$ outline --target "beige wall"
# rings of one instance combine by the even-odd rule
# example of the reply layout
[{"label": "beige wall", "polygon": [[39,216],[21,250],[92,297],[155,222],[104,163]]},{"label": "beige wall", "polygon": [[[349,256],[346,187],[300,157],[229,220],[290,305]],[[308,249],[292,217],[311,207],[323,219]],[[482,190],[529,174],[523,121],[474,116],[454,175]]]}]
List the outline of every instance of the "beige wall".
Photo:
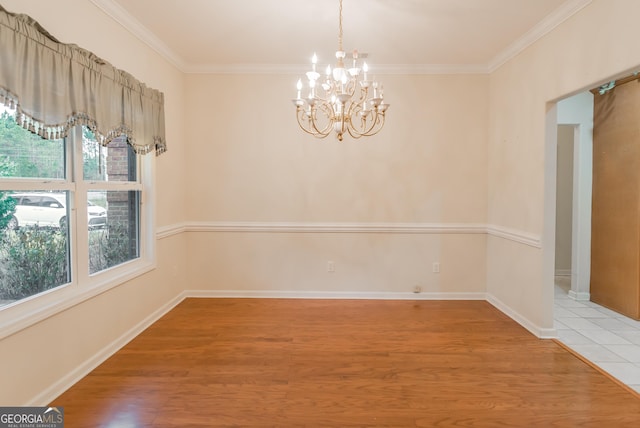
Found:
[{"label": "beige wall", "polygon": [[552,328],[554,225],[554,209],[548,209],[550,204],[555,204],[555,179],[549,179],[555,172],[555,140],[552,147],[545,147],[545,117],[549,102],[597,85],[614,76],[624,74],[640,64],[640,53],[633,42],[637,28],[637,17],[640,12],[640,2],[629,0],[594,0],[591,4],[491,74],[490,93],[488,217],[490,223],[542,236],[542,250],[512,243],[496,237],[489,237],[487,286],[489,293],[533,324],[543,328]]},{"label": "beige wall", "polygon": [[[390,106],[387,124],[378,135],[360,140],[315,139],[299,130],[290,98],[295,95],[295,75],[222,75],[187,75],[185,100],[190,110],[190,126],[187,132],[189,173],[189,220],[204,229],[213,223],[251,222],[266,226],[283,223],[300,227],[318,223],[328,224],[326,231],[300,234],[239,232],[231,234],[203,231],[189,234],[189,285],[197,290],[240,290],[322,292],[411,292],[417,284],[427,292],[483,292],[485,285],[485,235],[462,233],[448,236],[437,233],[330,233],[341,225],[372,225],[435,224],[436,228],[452,224],[484,224],[486,220],[486,147],[488,76],[476,75],[440,76],[381,76]],[[327,274],[326,263],[330,260],[336,263],[336,274]],[[441,274],[432,274],[432,262],[441,263]]]},{"label": "beige wall", "polygon": [[574,138],[575,126],[571,125],[558,125],[557,151],[556,200],[556,216],[555,273],[562,275],[570,275],[571,270],[572,240],[573,177],[574,173],[573,163],[574,151]]},{"label": "beige wall", "polygon": [[488,76],[381,76],[390,106],[386,125],[377,136],[356,140],[347,138],[341,143],[332,136],[319,140],[304,133],[297,126],[291,98],[295,96],[295,75],[187,75],[186,100],[190,113],[190,125],[187,131],[189,170],[189,220],[194,221],[345,222],[484,222],[486,218],[486,145]]},{"label": "beige wall", "polygon": [[[190,269],[189,285],[205,295],[322,297],[364,297],[413,298],[413,287],[420,286],[424,292],[443,298],[483,298],[485,289],[485,255],[486,238],[484,234],[459,235],[376,233],[207,233],[189,233]],[[441,271],[437,274],[432,272],[432,261],[441,262]],[[335,273],[326,272],[329,259],[335,263]]]},{"label": "beige wall", "polygon": [[[87,365],[119,339],[173,299],[184,289],[184,279],[178,275],[186,267],[186,238],[182,235],[175,235],[158,241],[157,252],[158,269],[137,278],[6,338],[0,340],[0,365],[3,375],[0,390],[0,405],[46,404],[49,394],[67,386],[79,369],[87,369]],[[116,66],[129,72],[152,87],[162,91],[166,98],[166,128],[169,151],[157,159],[156,168],[157,209],[156,226],[161,227],[185,221],[185,207],[184,140],[183,75],[89,2],[73,0],[39,1],[3,0],[2,5],[10,11],[29,14],[61,41],[72,42],[92,51]]]}]

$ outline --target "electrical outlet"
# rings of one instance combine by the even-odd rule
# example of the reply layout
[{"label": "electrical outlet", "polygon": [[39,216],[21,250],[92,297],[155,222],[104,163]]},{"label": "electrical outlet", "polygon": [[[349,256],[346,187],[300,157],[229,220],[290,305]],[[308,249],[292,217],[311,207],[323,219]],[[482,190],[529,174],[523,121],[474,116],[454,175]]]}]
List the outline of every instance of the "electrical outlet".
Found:
[{"label": "electrical outlet", "polygon": [[421,293],[422,291],[422,287],[417,285],[416,287],[415,285],[413,292],[417,294],[417,293]]},{"label": "electrical outlet", "polygon": [[327,261],[327,272],[331,273],[335,272],[335,265],[334,261]]},{"label": "electrical outlet", "polygon": [[438,262],[434,262],[432,266],[432,272],[435,273],[440,273],[440,263]]}]

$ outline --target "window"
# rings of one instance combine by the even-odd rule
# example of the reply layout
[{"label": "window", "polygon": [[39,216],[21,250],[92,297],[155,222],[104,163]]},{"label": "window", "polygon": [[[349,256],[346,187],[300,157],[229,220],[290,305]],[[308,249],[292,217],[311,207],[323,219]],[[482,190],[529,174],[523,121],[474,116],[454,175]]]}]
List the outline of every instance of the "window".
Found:
[{"label": "window", "polygon": [[66,139],[46,140],[24,129],[16,123],[11,111],[0,105],[0,230],[0,313],[7,309],[47,298],[54,293],[63,299],[86,293],[114,282],[114,278],[140,270],[141,264],[149,265],[151,240],[149,210],[141,208],[149,187],[150,170],[153,157],[137,155],[124,138],[115,139],[106,148],[100,145],[90,130],[82,126],[74,127]]},{"label": "window", "polygon": [[[152,268],[153,254],[153,198],[152,185],[154,156],[143,156],[154,151],[158,155],[166,151],[164,120],[164,94],[77,45],[61,43],[29,16],[8,12],[0,5],[0,50],[2,54],[2,72],[0,78],[0,206],[0,338],[90,297]],[[16,121],[6,111],[15,108]]]},{"label": "window", "polygon": [[139,257],[140,251],[140,229],[139,214],[141,187],[138,177],[139,165],[139,157],[123,138],[115,140],[106,148],[101,146],[90,131],[83,127],[81,143],[83,180],[87,190],[87,216],[89,232],[88,249],[89,274],[93,274]]}]

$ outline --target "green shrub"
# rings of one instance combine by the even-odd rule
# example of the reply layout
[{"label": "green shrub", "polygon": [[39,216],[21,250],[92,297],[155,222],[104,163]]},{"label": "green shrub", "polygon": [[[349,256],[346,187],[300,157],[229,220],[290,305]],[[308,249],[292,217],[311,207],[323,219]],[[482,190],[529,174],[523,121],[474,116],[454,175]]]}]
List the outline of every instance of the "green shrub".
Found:
[{"label": "green shrub", "polygon": [[2,233],[0,240],[0,299],[7,300],[18,300],[47,290],[69,282],[68,265],[68,248],[65,234],[56,229],[31,226],[12,231],[7,230]]},{"label": "green shrub", "polygon": [[[40,228],[36,226],[27,226],[14,230],[5,230],[0,233],[0,300],[19,300],[56,287],[69,282],[69,253],[65,231],[53,228]],[[125,262],[137,257],[137,241],[131,237],[127,223],[114,223],[103,229],[89,231],[89,273],[94,273]]]},{"label": "green shrub", "polygon": [[138,255],[134,241],[132,241],[129,229],[127,223],[110,223],[106,228],[90,231],[89,236],[89,255],[90,273],[94,273],[112,267],[130,260]]}]

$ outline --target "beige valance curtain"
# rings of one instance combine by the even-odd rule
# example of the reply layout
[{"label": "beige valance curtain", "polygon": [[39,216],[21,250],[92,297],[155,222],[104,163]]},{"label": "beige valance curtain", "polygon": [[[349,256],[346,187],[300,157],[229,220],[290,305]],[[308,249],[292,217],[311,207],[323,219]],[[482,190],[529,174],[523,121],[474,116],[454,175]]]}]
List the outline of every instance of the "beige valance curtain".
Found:
[{"label": "beige valance curtain", "polygon": [[101,144],[105,145],[123,135],[138,154],[145,154],[155,149],[157,155],[166,151],[164,116],[164,97],[162,93],[148,87],[129,74],[114,67],[90,52],[72,44],[61,43],[51,35],[29,16],[9,13],[0,5],[0,102],[16,109],[16,120],[21,126],[47,139],[64,138],[73,126],[84,125],[92,130]]}]

